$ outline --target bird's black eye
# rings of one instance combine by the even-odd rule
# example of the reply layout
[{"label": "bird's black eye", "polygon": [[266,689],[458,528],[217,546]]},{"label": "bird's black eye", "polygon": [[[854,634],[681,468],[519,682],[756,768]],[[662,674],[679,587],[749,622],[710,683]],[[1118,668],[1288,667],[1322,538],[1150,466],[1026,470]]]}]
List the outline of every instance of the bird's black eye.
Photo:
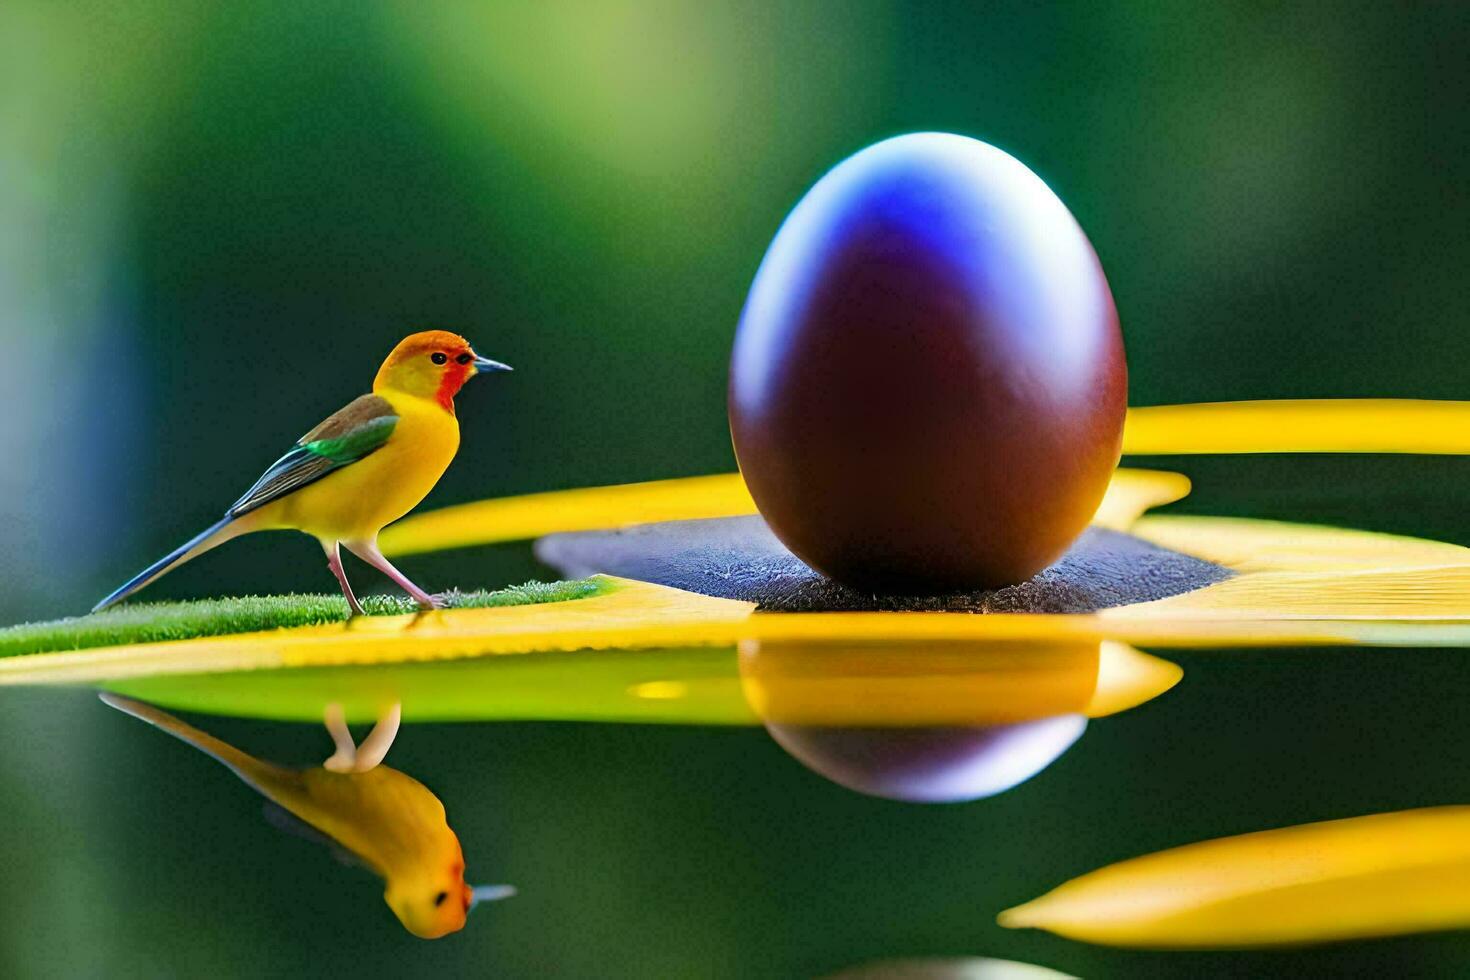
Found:
[{"label": "bird's black eye", "polygon": [[447,361],[447,354],[440,352],[435,352],[430,355],[432,362],[439,365],[444,365]]},{"label": "bird's black eye", "polygon": [[461,365],[469,364],[473,359],[471,354],[467,353],[462,353],[456,357],[456,362]]},{"label": "bird's black eye", "polygon": [[435,896],[433,904],[436,908],[442,905],[448,896],[448,891],[441,891]]}]

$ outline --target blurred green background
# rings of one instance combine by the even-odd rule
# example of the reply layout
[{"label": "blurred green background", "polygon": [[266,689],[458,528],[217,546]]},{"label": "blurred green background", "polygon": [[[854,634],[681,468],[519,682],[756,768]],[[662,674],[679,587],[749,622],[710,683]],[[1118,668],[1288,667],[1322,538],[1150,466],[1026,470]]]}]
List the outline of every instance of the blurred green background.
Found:
[{"label": "blurred green background", "polygon": [[[1071,206],[1103,259],[1124,321],[1134,405],[1239,398],[1350,396],[1466,397],[1470,389],[1470,197],[1466,166],[1470,22],[1462,5],[981,4],[926,2],[248,3],[8,3],[0,9],[0,621],[71,615],[214,518],[293,438],[364,389],[392,343],[414,328],[452,328],[517,369],[462,396],[463,451],[426,506],[532,490],[723,471],[733,466],[724,414],[725,359],[746,287],[783,214],[827,167],[872,141],[903,131],[940,128],[987,139],[1026,161]],[[401,933],[368,880],[264,826],[252,795],[210,762],[71,691],[6,693],[0,706],[0,974],[43,975],[480,974],[502,976],[804,976],[875,957],[945,953],[1008,956],[1088,975],[1463,975],[1470,938],[1447,936],[1268,954],[1119,953],[993,927],[994,912],[1103,862],[1198,838],[1379,809],[1463,800],[1467,762],[1462,651],[1191,654],[1180,691],[1095,729],[1050,771],[990,802],[930,809],[865,799],[823,782],[786,758],[762,732],[567,725],[423,726],[403,737],[393,760],[443,796],[476,877],[517,882],[523,893],[437,945]],[[1462,459],[1268,458],[1140,461],[1186,468],[1198,487],[1181,509],[1339,522],[1468,542],[1466,469]],[[151,597],[330,588],[316,545],[294,535],[243,539],[161,582]],[[430,587],[496,585],[545,574],[521,547],[412,559],[404,569]],[[319,730],[222,720],[209,726],[263,754],[300,763],[326,754]]]}]

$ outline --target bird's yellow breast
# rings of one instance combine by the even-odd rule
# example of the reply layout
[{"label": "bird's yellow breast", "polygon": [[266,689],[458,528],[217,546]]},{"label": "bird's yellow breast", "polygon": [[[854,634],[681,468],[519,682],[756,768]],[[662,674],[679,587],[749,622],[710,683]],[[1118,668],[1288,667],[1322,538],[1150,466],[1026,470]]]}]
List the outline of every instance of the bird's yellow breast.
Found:
[{"label": "bird's yellow breast", "polygon": [[436,484],[456,454],[459,444],[459,428],[455,416],[431,400],[386,389],[374,392],[388,401],[399,418],[389,439],[378,450],[261,509],[260,524],[266,527],[292,527],[329,541],[372,541],[383,527],[400,518],[416,507]]},{"label": "bird's yellow breast", "polygon": [[308,801],[297,801],[298,816],[329,835],[386,878],[411,877],[427,870],[438,871],[462,857],[457,838],[448,827],[444,807],[437,797],[418,781],[384,764],[366,772],[345,774],[328,772],[320,767],[303,771]]}]

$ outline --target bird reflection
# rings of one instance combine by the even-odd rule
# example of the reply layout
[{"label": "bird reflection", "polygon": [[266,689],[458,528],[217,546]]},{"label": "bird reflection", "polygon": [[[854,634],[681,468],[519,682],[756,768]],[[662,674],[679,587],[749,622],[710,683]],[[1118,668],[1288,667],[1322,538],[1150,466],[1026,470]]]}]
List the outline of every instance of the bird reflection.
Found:
[{"label": "bird reflection", "polygon": [[320,767],[296,769],[261,761],[146,703],[104,692],[102,701],[177,737],[219,761],[279,809],[278,815],[309,836],[321,839],[385,879],[384,899],[406,929],[420,938],[433,939],[463,929],[469,912],[477,903],[511,896],[515,890],[503,885],[471,887],[465,883],[463,854],[457,837],[447,824],[444,807],[438,798],[418,781],[381,763],[399,726],[396,705],[359,746],[354,745],[338,708],[327,709],[327,725],[338,751]]},{"label": "bird reflection", "polygon": [[1178,666],[1114,642],[963,641],[917,644],[832,645],[820,642],[778,643],[748,641],[740,647],[739,666],[744,696],[777,743],[808,768],[841,785],[867,795],[914,802],[956,802],[992,796],[1024,782],[1058,759],[1083,733],[1090,719],[1136,706],[1167,691],[1183,676]]}]

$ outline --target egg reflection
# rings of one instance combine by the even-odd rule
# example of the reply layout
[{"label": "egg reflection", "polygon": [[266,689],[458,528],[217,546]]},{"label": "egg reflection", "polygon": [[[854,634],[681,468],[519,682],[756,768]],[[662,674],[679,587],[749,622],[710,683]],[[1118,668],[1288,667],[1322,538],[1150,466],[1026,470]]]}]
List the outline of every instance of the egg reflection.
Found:
[{"label": "egg reflection", "polygon": [[739,649],[739,665],[743,694],[776,742],[809,769],[847,788],[876,797],[915,802],[957,802],[988,797],[1023,783],[1061,756],[1083,733],[1090,719],[1130,708],[1168,691],[1183,675],[1177,666],[1118,643],[1013,641],[851,645],[748,642]]}]

